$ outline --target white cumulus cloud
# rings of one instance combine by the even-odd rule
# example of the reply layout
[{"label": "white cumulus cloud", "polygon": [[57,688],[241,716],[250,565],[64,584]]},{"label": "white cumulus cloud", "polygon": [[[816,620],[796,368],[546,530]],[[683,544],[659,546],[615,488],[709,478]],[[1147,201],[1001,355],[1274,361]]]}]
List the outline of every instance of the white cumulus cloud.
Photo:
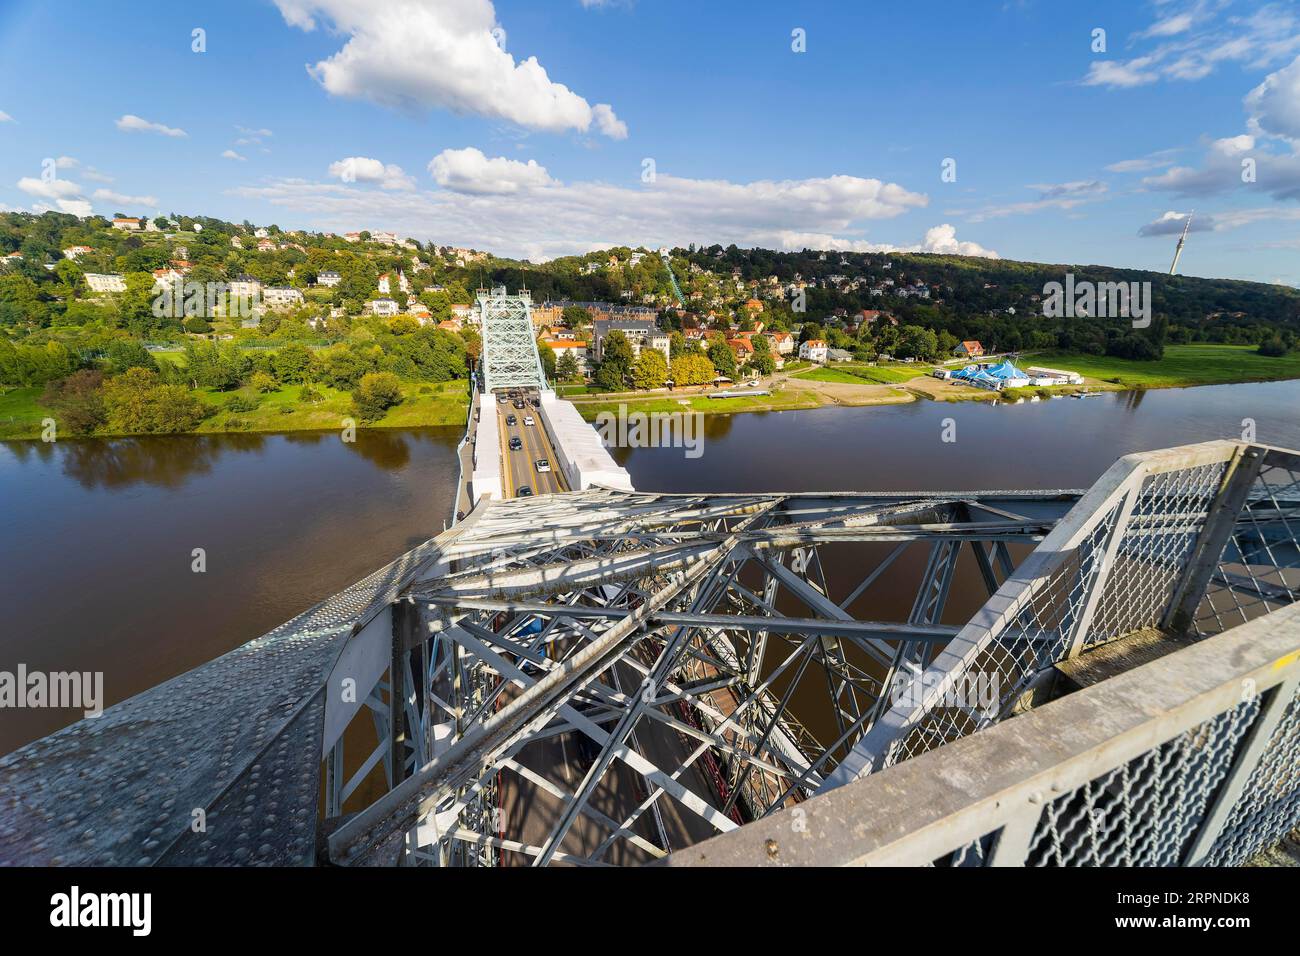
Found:
[{"label": "white cumulus cloud", "polygon": [[[845,175],[797,180],[761,180],[744,183],[679,177],[660,172],[653,184],[626,186],[593,181],[561,183],[539,165],[485,157],[479,151],[455,150],[430,166],[437,188],[391,193],[344,183],[288,179],[234,189],[233,194],[297,212],[318,228],[341,232],[357,229],[389,229],[421,239],[493,250],[507,256],[540,260],[620,244],[656,247],[717,242],[779,249],[790,234],[805,234],[856,241],[866,221],[890,219],[928,205],[928,197],[891,182]],[[975,254],[988,252],[973,243],[961,244],[942,226],[914,248]]]},{"label": "white cumulus cloud", "polygon": [[554,182],[544,167],[531,160],[525,163],[503,157],[489,158],[480,150],[471,147],[463,149],[447,149],[433,158],[428,165],[429,171],[437,185],[462,193],[503,195],[515,193],[532,188],[550,185]]},{"label": "white cumulus cloud", "polygon": [[94,191],[93,199],[121,206],[137,206],[158,207],[158,201],[156,197],[147,195],[137,196],[125,194],[102,188]]},{"label": "white cumulus cloud", "polygon": [[1251,91],[1245,98],[1245,104],[1250,113],[1250,122],[1253,127],[1267,134],[1285,138],[1300,147],[1300,55],[1291,64],[1267,76],[1262,83]]},{"label": "white cumulus cloud", "polygon": [[183,129],[169,127],[161,123],[152,122],[132,114],[125,114],[115,122],[118,129],[125,132],[152,132],[168,137],[179,138],[186,137],[187,133]]},{"label": "white cumulus cloud", "polygon": [[239,161],[246,161],[246,157],[238,153],[232,149],[227,149],[220,154],[222,158]]},{"label": "white cumulus cloud", "polygon": [[336,96],[365,99],[392,108],[414,112],[435,109],[500,118],[528,128],[557,132],[567,130],[586,132],[592,128],[609,138],[624,139],[628,130],[608,104],[592,104],[566,86],[552,80],[535,56],[518,60],[504,48],[505,35],[490,0],[443,0],[437,4],[413,0],[274,0],[288,25],[310,31],[323,21],[348,40],[334,55],[309,67],[309,71],[326,91]]},{"label": "white cumulus cloud", "polygon": [[53,201],[60,199],[67,199],[81,195],[82,191],[80,186],[73,181],[60,178],[45,178],[23,177],[16,183],[19,189],[37,198]]},{"label": "white cumulus cloud", "polygon": [[346,183],[356,183],[379,184],[383,189],[394,190],[405,190],[415,188],[414,180],[403,171],[399,165],[385,164],[380,160],[364,157],[349,157],[329,165],[329,174]]},{"label": "white cumulus cloud", "polygon": [[0,109],[0,123],[9,122],[14,122],[13,117],[6,112]]}]

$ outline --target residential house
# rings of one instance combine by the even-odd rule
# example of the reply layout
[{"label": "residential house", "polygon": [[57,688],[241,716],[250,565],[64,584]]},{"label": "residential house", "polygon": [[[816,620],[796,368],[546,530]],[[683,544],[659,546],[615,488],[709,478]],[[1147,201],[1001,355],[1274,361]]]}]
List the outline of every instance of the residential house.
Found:
[{"label": "residential house", "polygon": [[774,355],[784,356],[791,354],[795,351],[795,345],[793,336],[788,332],[777,331],[768,336]]},{"label": "residential house", "polygon": [[366,303],[367,309],[373,314],[377,316],[389,317],[397,315],[400,310],[397,302],[390,298],[377,298]]},{"label": "residential house", "polygon": [[574,356],[579,372],[585,375],[588,367],[587,360],[588,342],[573,339],[543,338],[543,342],[550,347],[556,356],[557,362],[566,354]]},{"label": "residential house", "polygon": [[732,338],[727,340],[727,344],[731,349],[736,359],[738,365],[744,365],[752,356],[754,352],[754,347],[748,338]]},{"label": "residential house", "polygon": [[828,344],[822,339],[811,339],[802,343],[799,348],[799,358],[817,363],[826,363],[828,355]]},{"label": "residential house", "polygon": [[634,357],[639,357],[642,347],[653,348],[663,353],[666,362],[671,360],[670,338],[667,333],[661,332],[653,320],[619,319],[596,319],[593,323],[593,357],[598,364],[602,359],[604,342],[610,332],[619,331],[625,335],[631,346]]},{"label": "residential house", "polygon": [[[383,295],[388,295],[392,293],[392,278],[390,274],[386,273],[379,277],[378,282],[378,291]],[[411,288],[410,284],[403,272],[399,270],[397,277],[397,285],[400,292],[409,293]]]},{"label": "residential house", "polygon": [[229,283],[231,295],[246,299],[250,299],[259,295],[262,290],[262,283],[251,275],[241,274]]},{"label": "residential house", "polygon": [[114,218],[112,222],[112,228],[119,229],[126,231],[138,231],[143,227],[143,222],[140,218],[126,217]]},{"label": "residential house", "polygon": [[86,273],[85,278],[88,286],[92,292],[101,293],[118,293],[127,291],[124,275],[119,274],[108,274]]},{"label": "residential house", "polygon": [[93,252],[91,247],[83,245],[74,245],[62,250],[62,254],[67,259],[76,260],[81,256]]},{"label": "residential house", "polygon": [[276,251],[277,245],[275,242],[269,239],[260,239],[257,244],[257,250],[260,252]]},{"label": "residential house", "polygon": [[984,356],[984,350],[980,342],[976,340],[968,340],[960,343],[954,351],[956,355],[967,358],[978,358]]},{"label": "residential house", "polygon": [[266,287],[263,291],[263,300],[268,308],[289,308],[303,305],[305,300],[303,294],[300,290],[289,287]]},{"label": "residential house", "polygon": [[324,271],[317,274],[317,285],[329,287],[336,287],[341,281],[341,274],[334,271]]}]

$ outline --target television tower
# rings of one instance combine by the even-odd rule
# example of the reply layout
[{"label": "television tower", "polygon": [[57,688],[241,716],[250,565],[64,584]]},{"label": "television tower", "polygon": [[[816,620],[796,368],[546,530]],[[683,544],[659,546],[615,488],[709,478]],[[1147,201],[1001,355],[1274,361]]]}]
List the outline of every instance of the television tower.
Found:
[{"label": "television tower", "polygon": [[1176,272],[1189,230],[1194,210],[1189,213],[1182,233],[1177,244],[1175,253],[1169,274],[1173,276]]}]

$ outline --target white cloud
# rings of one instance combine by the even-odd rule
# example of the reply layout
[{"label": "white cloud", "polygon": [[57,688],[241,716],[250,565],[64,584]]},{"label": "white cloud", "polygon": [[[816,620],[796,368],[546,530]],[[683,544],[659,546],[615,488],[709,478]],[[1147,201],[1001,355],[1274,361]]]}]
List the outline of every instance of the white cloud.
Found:
[{"label": "white cloud", "polygon": [[42,202],[33,203],[31,208],[33,212],[40,213],[55,210],[84,218],[93,214],[93,207],[89,200],[82,198],[77,199],[57,199],[54,205]]},{"label": "white cloud", "polygon": [[73,181],[59,178],[46,178],[24,177],[17,182],[17,187],[30,195],[43,199],[54,201],[61,199],[67,199],[81,195],[82,191],[80,186]]},{"label": "white cloud", "polygon": [[1039,193],[1039,199],[985,207],[974,211],[968,217],[969,221],[976,223],[1007,216],[1030,214],[1050,209],[1069,210],[1088,202],[1097,201],[1105,197],[1108,191],[1107,183],[1096,180],[1087,180],[1053,184],[1035,184],[1027,187]]},{"label": "white cloud", "polygon": [[547,170],[531,159],[526,163],[502,157],[489,159],[478,149],[471,147],[463,149],[447,149],[433,158],[427,167],[437,185],[462,193],[503,195],[554,184]]},{"label": "white cloud", "polygon": [[1186,225],[1188,216],[1193,215],[1190,232],[1205,232],[1212,231],[1215,227],[1214,217],[1207,215],[1196,216],[1189,212],[1167,211],[1157,219],[1140,227],[1137,235],[1145,237],[1176,235],[1180,235]]},{"label": "white cloud", "polygon": [[[388,229],[427,240],[490,249],[504,255],[539,260],[620,244],[643,245],[651,248],[699,242],[778,247],[789,234],[858,235],[864,221],[893,218],[928,204],[928,197],[891,183],[845,175],[813,179],[740,183],[677,177],[660,172],[654,185],[630,187],[597,182],[559,183],[508,193],[465,192],[446,187],[391,194],[340,183],[287,180],[236,189],[233,194],[300,213],[316,227],[340,232],[363,228]],[[938,232],[929,241],[937,248],[945,239]]]},{"label": "white cloud", "polygon": [[1265,4],[1249,16],[1231,15],[1221,16],[1230,4],[1213,0],[1165,0],[1159,3],[1161,15],[1150,27],[1134,35],[1133,41],[1152,40],[1156,45],[1129,60],[1107,60],[1092,63],[1082,81],[1083,85],[1128,88],[1164,80],[1195,81],[1213,73],[1221,64],[1234,63],[1250,68],[1264,69],[1285,61],[1300,52],[1300,19],[1282,4]]},{"label": "white cloud", "polygon": [[153,196],[135,196],[101,188],[92,193],[95,200],[101,201],[121,206],[137,206],[158,207],[158,199]]},{"label": "white cloud", "polygon": [[1285,138],[1300,148],[1300,55],[1291,64],[1267,76],[1264,81],[1247,95],[1244,102],[1250,113],[1250,126],[1265,134]]},{"label": "white cloud", "polygon": [[1100,61],[1092,63],[1087,74],[1082,81],[1084,85],[1098,85],[1116,88],[1128,88],[1156,82],[1159,78],[1158,74],[1146,68],[1152,63],[1151,58],[1139,58],[1125,63],[1114,61]]},{"label": "white cloud", "polygon": [[0,123],[9,122],[14,122],[13,117],[4,111],[0,109]]},{"label": "white cloud", "polygon": [[1105,167],[1107,171],[1118,173],[1144,172],[1167,167],[1173,164],[1174,158],[1180,150],[1174,149],[1168,149],[1155,152],[1139,158],[1116,162]]},{"label": "white cloud", "polygon": [[232,149],[227,149],[221,153],[221,157],[224,158],[239,161],[246,161],[246,158]]},{"label": "white cloud", "polygon": [[125,132],[153,132],[169,137],[177,138],[186,137],[187,133],[181,129],[169,127],[163,124],[149,121],[131,114],[125,114],[115,122],[118,129]]},{"label": "white cloud", "polygon": [[331,95],[363,99],[414,113],[434,108],[499,118],[530,128],[556,132],[567,130],[586,132],[594,125],[602,135],[621,140],[628,131],[607,104],[592,104],[562,84],[552,81],[535,56],[517,61],[504,47],[504,35],[490,0],[448,0],[435,4],[412,0],[275,0],[287,24],[305,30],[315,30],[319,20],[328,21],[335,31],[349,37],[343,47],[332,56],[308,68],[310,73]]},{"label": "white cloud", "polygon": [[398,166],[393,164],[385,164],[380,160],[364,157],[350,157],[331,164],[328,173],[346,183],[358,183],[377,184],[387,190],[407,190],[415,188],[415,181]]},{"label": "white cloud", "polygon": [[997,253],[974,242],[956,240],[956,227],[946,223],[932,227],[926,231],[922,243],[903,245],[837,238],[826,234],[788,232],[781,234],[781,247],[786,250],[795,251],[806,249],[843,252],[900,253],[926,253],[969,256],[995,259],[1000,258]]}]

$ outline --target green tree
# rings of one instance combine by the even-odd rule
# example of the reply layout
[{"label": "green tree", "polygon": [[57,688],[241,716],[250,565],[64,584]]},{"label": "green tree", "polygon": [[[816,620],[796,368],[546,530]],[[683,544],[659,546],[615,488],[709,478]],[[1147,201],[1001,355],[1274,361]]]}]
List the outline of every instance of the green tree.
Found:
[{"label": "green tree", "polygon": [[676,386],[690,386],[707,384],[713,381],[716,371],[707,357],[697,353],[686,353],[673,360],[671,364],[670,375]]},{"label": "green tree", "polygon": [[142,368],[131,368],[121,375],[108,381],[103,388],[103,398],[108,426],[115,432],[127,434],[148,433],[175,433],[192,431],[208,413],[208,408],[200,399],[182,385],[163,384],[156,373]]},{"label": "green tree", "polygon": [[632,372],[632,383],[635,388],[643,390],[662,388],[668,373],[668,365],[661,352],[652,348],[644,348],[637,359]]},{"label": "green tree", "polygon": [[276,351],[271,359],[273,373],[279,382],[287,384],[299,384],[308,378],[312,363],[312,355],[307,347],[299,343],[291,343]]},{"label": "green tree", "polygon": [[401,402],[402,394],[400,379],[393,372],[372,372],[362,376],[352,395],[353,404],[359,418],[365,421],[375,421],[382,417],[389,408]]},{"label": "green tree", "polygon": [[544,373],[547,378],[551,380],[555,379],[557,372],[557,359],[554,350],[544,342],[539,339],[537,342],[537,346],[539,357],[542,363]]},{"label": "green tree", "polygon": [[249,384],[257,393],[268,393],[274,391],[277,386],[275,378],[267,372],[263,371],[257,371],[249,378]]},{"label": "green tree", "polygon": [[41,398],[41,404],[53,410],[59,427],[73,434],[87,434],[102,426],[107,418],[101,388],[104,378],[103,371],[82,369],[65,378],[49,382]]},{"label": "green tree", "polygon": [[634,356],[631,346],[624,333],[616,329],[607,334],[602,344],[602,358],[593,378],[601,388],[611,391],[617,391],[627,387],[634,361]]},{"label": "green tree", "polygon": [[566,383],[581,381],[581,372],[576,358],[570,350],[565,350],[564,354],[556,362],[556,377],[558,381]]},{"label": "green tree", "polygon": [[736,360],[731,348],[726,342],[720,339],[716,339],[708,346],[707,357],[719,375],[734,379],[737,372]]}]

